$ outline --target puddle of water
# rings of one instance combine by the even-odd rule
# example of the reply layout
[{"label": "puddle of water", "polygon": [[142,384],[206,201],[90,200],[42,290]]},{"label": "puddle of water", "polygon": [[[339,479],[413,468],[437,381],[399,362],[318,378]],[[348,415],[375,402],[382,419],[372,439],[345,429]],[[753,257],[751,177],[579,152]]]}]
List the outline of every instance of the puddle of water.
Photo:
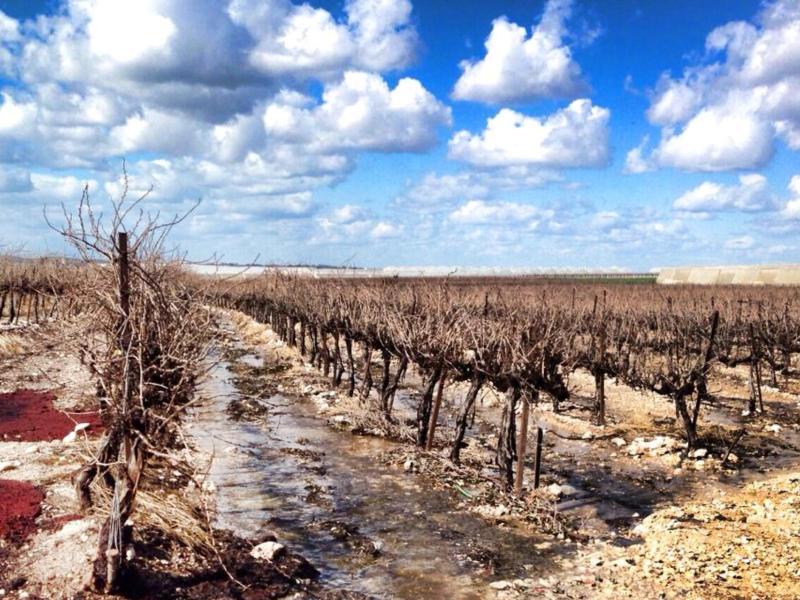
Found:
[{"label": "puddle of water", "polygon": [[[224,408],[237,394],[228,365],[223,362],[214,367],[200,392],[209,399],[196,410],[191,428],[199,446],[216,454],[209,476],[218,488],[218,525],[248,538],[270,530],[307,558],[321,571],[323,583],[388,598],[448,598],[469,600],[486,597],[490,580],[530,576],[547,571],[547,561],[532,548],[540,540],[493,527],[478,517],[457,509],[453,495],[428,488],[422,479],[385,466],[376,459],[377,454],[392,447],[391,441],[355,436],[331,429],[308,401],[278,395],[269,399],[271,409],[265,425],[229,420]],[[378,541],[384,546],[378,558],[358,554],[331,531],[332,522],[357,528],[367,542]],[[497,561],[494,571],[486,564],[489,556]]]}]

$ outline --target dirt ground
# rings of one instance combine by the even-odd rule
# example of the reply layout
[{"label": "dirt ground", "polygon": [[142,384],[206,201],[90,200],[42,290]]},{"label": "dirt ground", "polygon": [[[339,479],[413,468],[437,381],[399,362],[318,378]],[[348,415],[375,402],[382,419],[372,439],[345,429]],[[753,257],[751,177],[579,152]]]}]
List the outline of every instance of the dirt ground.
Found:
[{"label": "dirt ground", "polygon": [[[33,325],[0,330],[0,598],[87,599],[103,597],[88,591],[102,517],[96,510],[80,515],[71,481],[74,474],[91,456],[103,427],[96,413],[97,400],[91,378],[69,341],[75,338],[55,325]],[[269,559],[253,555],[255,545],[269,540],[240,540],[223,531],[214,531],[212,549],[188,546],[185,537],[170,534],[170,530],[200,531],[201,517],[188,511],[195,507],[185,499],[204,496],[213,515],[213,489],[200,492],[184,469],[186,464],[202,470],[209,457],[187,448],[183,463],[170,464],[163,460],[151,460],[138,496],[133,543],[126,549],[130,576],[120,585],[128,598],[182,598],[202,600],[213,598],[245,598],[252,600],[283,597],[293,594],[297,597],[346,598],[324,590],[312,582],[318,573],[306,560],[289,549]]]},{"label": "dirt ground", "polygon": [[[796,390],[797,373],[779,389],[764,385],[764,415],[743,414],[748,395],[746,370],[719,368],[709,382],[715,402],[701,408],[701,446],[687,456],[672,404],[662,398],[607,381],[607,425],[600,427],[588,424],[594,382],[590,374],[578,372],[569,379],[572,398],[558,415],[543,401],[532,412],[528,448],[533,448],[536,425],[544,429],[543,489],[532,491],[532,458],[526,462],[526,492],[522,501],[497,492],[491,460],[500,416],[500,397],[489,389],[483,393],[460,470],[445,460],[454,410],[467,385],[448,385],[434,452],[426,453],[408,447],[383,458],[387,463],[429,476],[433,484],[462,495],[462,506],[501,526],[551,528],[560,569],[544,579],[498,580],[491,585],[497,598],[537,597],[554,598],[734,598],[763,599],[800,597],[799,499],[800,471],[800,398]],[[395,401],[395,424],[383,424],[343,391],[332,391],[328,382],[268,328],[242,315],[232,314],[243,340],[266,355],[266,361],[287,366],[277,376],[278,390],[309,396],[333,425],[368,434],[407,438],[419,381],[412,372]],[[555,502],[569,530],[541,516]]]},{"label": "dirt ground", "polygon": [[[542,488],[532,490],[532,458],[526,461],[526,491],[521,501],[501,492],[492,463],[501,399],[489,389],[482,394],[460,468],[445,460],[454,411],[466,388],[461,383],[448,386],[433,452],[419,452],[409,445],[375,458],[390,467],[417,474],[458,498],[460,507],[499,527],[551,531],[551,541],[532,547],[532,560],[546,556],[555,568],[544,577],[493,581],[489,597],[767,599],[800,597],[800,446],[797,377],[764,390],[765,414],[743,415],[747,397],[747,371],[718,369],[710,383],[715,402],[702,408],[700,449],[686,456],[672,406],[662,399],[607,382],[608,425],[600,427],[587,424],[593,383],[588,373],[575,373],[569,381],[573,397],[557,415],[545,401],[532,410],[530,448],[538,425],[544,432]],[[91,454],[100,426],[91,413],[97,402],[90,376],[56,328],[33,326],[0,332],[0,456],[0,574],[0,596],[14,598],[93,598],[85,591],[101,520],[95,513],[78,514],[70,478]],[[143,598],[193,598],[346,597],[300,582],[313,579],[313,566],[289,551],[275,564],[249,556],[257,540],[243,541],[218,532],[221,562],[249,584],[247,591],[236,586],[221,569],[218,556],[205,556],[142,522],[132,549],[139,585],[130,584],[128,596]],[[329,382],[267,328],[239,314],[231,315],[243,340],[278,368],[270,384],[276,391],[308,396],[333,427],[363,434],[409,439],[417,394],[419,375],[410,373],[397,396],[394,423],[383,423],[342,390],[331,390]],[[173,465],[155,463],[150,472],[177,505],[182,497],[198,493]],[[11,421],[33,410],[50,429],[40,435],[14,428]],[[141,493],[145,511],[152,490]],[[186,457],[200,465],[207,457]]]}]

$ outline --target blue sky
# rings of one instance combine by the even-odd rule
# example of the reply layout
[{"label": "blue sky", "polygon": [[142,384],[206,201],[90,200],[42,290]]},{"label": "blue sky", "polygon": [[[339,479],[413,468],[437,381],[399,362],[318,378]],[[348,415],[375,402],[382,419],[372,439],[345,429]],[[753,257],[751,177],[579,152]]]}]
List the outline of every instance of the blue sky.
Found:
[{"label": "blue sky", "polygon": [[184,211],[198,197],[202,204],[175,233],[175,241],[196,260],[216,252],[225,259],[360,265],[440,265],[650,269],[663,265],[800,262],[800,103],[800,6],[795,0],[703,2],[565,0],[489,2],[354,0],[302,4],[288,0],[148,0],[122,4],[108,0],[0,1],[0,246],[33,254],[64,250],[42,219],[42,207],[77,203],[85,183],[98,204],[119,193],[120,164],[125,157],[135,190],[153,189],[147,207],[169,213]]}]

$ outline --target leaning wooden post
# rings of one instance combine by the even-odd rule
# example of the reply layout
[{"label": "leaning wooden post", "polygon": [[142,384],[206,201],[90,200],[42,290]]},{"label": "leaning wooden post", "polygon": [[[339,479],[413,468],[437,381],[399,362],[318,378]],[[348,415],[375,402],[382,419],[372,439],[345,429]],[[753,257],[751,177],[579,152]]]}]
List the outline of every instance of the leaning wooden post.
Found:
[{"label": "leaning wooden post", "polygon": [[432,449],[434,440],[435,431],[439,413],[443,395],[443,390],[447,376],[446,370],[443,370],[439,381],[435,400],[428,428],[428,436],[426,442],[425,448],[428,452]]},{"label": "leaning wooden post", "polygon": [[540,484],[541,461],[543,441],[543,431],[541,427],[537,427],[537,441],[535,459],[534,485],[534,489],[538,489]]},{"label": "leaning wooden post", "polygon": [[526,452],[526,448],[529,414],[529,399],[526,394],[523,400],[520,428],[520,432],[517,441],[517,463],[515,487],[515,492],[518,497],[522,497],[522,492],[524,472],[524,463]]}]

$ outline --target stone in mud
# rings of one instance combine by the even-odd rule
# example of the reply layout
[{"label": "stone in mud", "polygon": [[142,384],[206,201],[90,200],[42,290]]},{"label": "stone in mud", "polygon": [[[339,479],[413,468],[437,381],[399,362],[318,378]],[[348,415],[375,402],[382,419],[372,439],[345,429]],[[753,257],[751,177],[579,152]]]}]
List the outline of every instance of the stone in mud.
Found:
[{"label": "stone in mud", "polygon": [[674,450],[680,446],[680,442],[676,439],[664,436],[656,436],[650,440],[642,438],[636,438],[628,446],[628,453],[632,456],[640,455],[647,452],[654,457],[663,455]]},{"label": "stone in mud", "polygon": [[485,517],[492,518],[498,518],[509,514],[509,509],[505,505],[499,504],[495,506],[489,505],[488,504],[479,506],[474,509],[477,513]]},{"label": "stone in mud", "polygon": [[563,489],[562,486],[556,483],[553,483],[546,487],[546,490],[548,494],[554,497],[559,497],[562,493]]},{"label": "stone in mud", "polygon": [[284,554],[285,554],[286,550],[285,546],[277,542],[271,541],[267,541],[256,546],[251,550],[250,555],[254,558],[260,560],[267,560],[272,561]]},{"label": "stone in mud", "polygon": [[513,585],[511,581],[503,580],[492,582],[489,585],[490,588],[497,590],[503,590],[511,588]]}]

